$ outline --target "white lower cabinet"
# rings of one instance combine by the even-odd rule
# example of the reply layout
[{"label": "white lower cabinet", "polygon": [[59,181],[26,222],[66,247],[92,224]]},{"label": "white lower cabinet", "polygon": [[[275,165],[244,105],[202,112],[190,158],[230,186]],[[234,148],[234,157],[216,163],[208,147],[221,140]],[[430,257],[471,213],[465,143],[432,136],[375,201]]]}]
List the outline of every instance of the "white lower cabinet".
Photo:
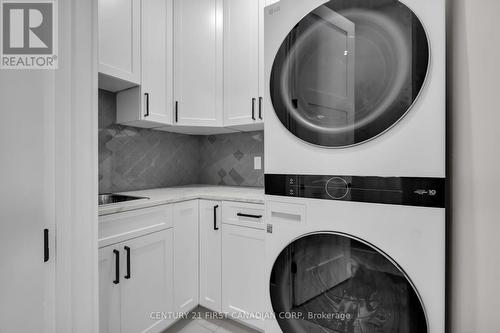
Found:
[{"label": "white lower cabinet", "polygon": [[162,332],[173,320],[164,317],[159,319],[151,314],[160,312],[168,313],[173,311],[173,281],[172,277],[173,265],[173,230],[169,229],[105,247],[99,250],[100,333],[124,332],[128,333],[147,332]]},{"label": "white lower cabinet", "polygon": [[99,333],[111,333],[120,332],[121,324],[121,298],[119,282],[115,284],[117,274],[121,278],[121,274],[117,272],[115,263],[118,261],[121,265],[121,259],[118,246],[110,246],[99,249],[99,262],[98,266],[99,276]]},{"label": "white lower cabinet", "polygon": [[251,317],[262,312],[264,307],[265,291],[265,266],[264,262],[265,250],[265,230],[245,227],[223,223],[222,231],[222,311],[230,314],[236,314],[240,318],[247,318],[241,320],[246,324],[260,329],[264,329],[263,321],[258,319],[252,319]]},{"label": "white lower cabinet", "polygon": [[174,237],[174,307],[176,312],[187,312],[193,309],[199,304],[198,297],[198,283],[199,247],[198,218],[199,214],[198,200],[177,203],[173,205]]},{"label": "white lower cabinet", "polygon": [[191,200],[168,205],[103,216],[99,220],[99,302],[100,312],[99,333],[154,333],[163,331],[176,319],[174,313],[188,312],[201,305],[211,310],[236,315],[244,324],[263,330],[263,322],[250,317],[263,311],[266,285],[264,276],[265,234],[263,216],[264,209],[262,205],[204,200]]},{"label": "white lower cabinet", "polygon": [[221,257],[222,223],[221,219],[222,203],[218,201],[212,201],[200,200],[200,218],[199,216],[200,225],[200,304],[210,310],[220,312],[222,311],[221,288]]}]

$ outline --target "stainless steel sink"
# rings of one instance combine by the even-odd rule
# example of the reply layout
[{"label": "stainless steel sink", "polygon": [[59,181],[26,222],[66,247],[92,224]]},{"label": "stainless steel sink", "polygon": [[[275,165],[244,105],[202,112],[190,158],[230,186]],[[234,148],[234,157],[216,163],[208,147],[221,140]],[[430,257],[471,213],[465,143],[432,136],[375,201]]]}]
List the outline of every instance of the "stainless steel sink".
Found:
[{"label": "stainless steel sink", "polygon": [[150,199],[146,197],[132,196],[131,196],[115,194],[100,194],[98,197],[98,205],[103,205],[122,202],[137,200],[144,199]]}]

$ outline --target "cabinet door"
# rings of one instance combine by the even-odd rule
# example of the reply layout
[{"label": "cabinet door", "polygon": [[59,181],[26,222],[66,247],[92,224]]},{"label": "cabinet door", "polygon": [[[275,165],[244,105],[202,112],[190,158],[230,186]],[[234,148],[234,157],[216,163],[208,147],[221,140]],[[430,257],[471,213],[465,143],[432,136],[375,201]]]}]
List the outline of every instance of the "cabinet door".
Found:
[{"label": "cabinet door", "polygon": [[120,281],[121,291],[121,310],[122,322],[121,333],[154,332],[159,332],[163,330],[172,322],[168,319],[158,320],[151,317],[151,313],[158,312],[168,313],[173,311],[173,264],[173,229],[168,229],[122,243],[118,246],[122,256],[122,265]]},{"label": "cabinet door", "polygon": [[161,124],[172,124],[172,66],[172,0],[142,0],[142,95],[144,112],[142,113],[145,120],[152,121]]},{"label": "cabinet door", "polygon": [[175,204],[173,216],[174,222],[174,307],[175,311],[184,312],[190,311],[198,305],[198,263],[199,243],[198,220],[198,200],[188,201]]},{"label": "cabinet door", "polygon": [[143,0],[141,4],[142,22],[141,34],[142,64],[142,74],[141,85],[121,91],[117,94],[117,123],[132,126],[147,128],[156,128],[171,125],[173,120],[172,111],[173,80],[172,67],[173,52],[172,47],[173,43],[172,0]]},{"label": "cabinet door", "polygon": [[174,0],[174,93],[175,123],[179,125],[192,126],[222,126],[223,122],[222,97],[222,44],[222,0]]},{"label": "cabinet door", "polygon": [[[264,308],[265,290],[265,257],[265,231],[257,229],[243,227],[226,224],[223,224],[222,249],[223,247],[222,264],[222,304],[223,312],[238,312],[242,314],[247,314],[258,313]],[[262,320],[252,319],[244,320],[247,324],[259,328],[263,328],[263,324]]]},{"label": "cabinet door", "polygon": [[260,11],[263,7],[260,0],[224,0],[224,122],[224,126],[252,125],[259,121],[259,108],[262,104],[259,98],[259,70],[260,42],[259,28]]},{"label": "cabinet door", "polygon": [[[120,288],[119,282],[123,281],[120,269],[123,265],[121,257],[119,245],[113,245],[99,249],[99,261],[98,265],[99,279],[99,333],[111,333],[120,332],[121,328],[120,324],[121,320],[120,303],[121,303]],[[117,262],[119,266],[117,271]]]},{"label": "cabinet door", "polygon": [[[141,74],[140,69],[140,20],[141,0],[98,0],[99,59],[99,72],[106,75],[136,84],[140,83]],[[110,90],[115,91],[126,88],[126,85],[113,87],[114,86],[102,86],[100,81],[100,87]]]},{"label": "cabinet door", "polygon": [[221,232],[222,224],[221,217],[222,206],[221,202],[200,200],[199,206],[200,216],[199,220],[200,238],[200,305],[214,311],[221,312],[221,254],[221,243],[222,237]]}]

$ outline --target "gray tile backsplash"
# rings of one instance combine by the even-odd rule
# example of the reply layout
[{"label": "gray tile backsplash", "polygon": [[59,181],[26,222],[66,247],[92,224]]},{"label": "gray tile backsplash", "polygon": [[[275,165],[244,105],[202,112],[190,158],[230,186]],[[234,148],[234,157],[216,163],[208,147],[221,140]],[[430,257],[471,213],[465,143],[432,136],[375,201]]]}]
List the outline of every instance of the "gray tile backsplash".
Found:
[{"label": "gray tile backsplash", "polygon": [[99,193],[129,191],[150,188],[198,184],[248,186],[264,186],[264,170],[254,170],[254,156],[263,156],[263,144],[264,136],[262,131],[208,136],[194,136],[116,125],[116,94],[99,89]]},{"label": "gray tile backsplash", "polygon": [[264,175],[262,170],[254,170],[254,156],[263,156],[264,135],[262,130],[257,132],[247,132],[200,137],[200,148],[201,160],[200,181],[205,184],[233,185],[238,186],[264,186]]},{"label": "gray tile backsplash", "polygon": [[116,95],[100,89],[99,94],[99,193],[127,191],[159,187],[175,186],[199,183],[198,167],[200,163],[199,144],[199,139],[193,136],[163,132],[118,125],[115,124],[116,118]]}]

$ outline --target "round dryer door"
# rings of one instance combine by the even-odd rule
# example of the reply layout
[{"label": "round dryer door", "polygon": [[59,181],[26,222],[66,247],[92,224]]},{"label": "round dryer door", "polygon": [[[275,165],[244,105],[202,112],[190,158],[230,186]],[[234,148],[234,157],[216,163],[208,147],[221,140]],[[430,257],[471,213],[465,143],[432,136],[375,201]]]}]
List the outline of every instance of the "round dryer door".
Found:
[{"label": "round dryer door", "polygon": [[270,81],[270,95],[275,112],[285,127],[298,138],[310,143],[326,147],[346,147],[362,143],[378,136],[393,126],[410,110],[421,90],[426,76],[429,63],[429,47],[425,31],[417,16],[401,2],[394,0],[332,0],[317,8],[304,17],[289,33],[278,50],[273,64]]},{"label": "round dryer door", "polygon": [[419,297],[411,282],[399,266],[376,248],[362,241],[343,234],[322,233],[309,235],[295,241],[282,251],[275,263],[272,271],[270,283],[270,292],[272,304],[279,325],[284,333],[397,333],[424,333],[428,332],[426,317]]}]

